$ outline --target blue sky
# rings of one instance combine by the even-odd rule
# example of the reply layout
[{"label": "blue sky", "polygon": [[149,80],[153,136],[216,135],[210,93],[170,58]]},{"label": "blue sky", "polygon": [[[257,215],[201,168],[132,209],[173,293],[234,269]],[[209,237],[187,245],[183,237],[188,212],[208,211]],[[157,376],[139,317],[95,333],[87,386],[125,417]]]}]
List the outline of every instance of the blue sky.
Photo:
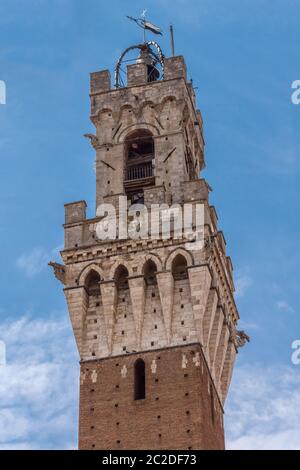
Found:
[{"label": "blue sky", "polygon": [[[300,106],[291,103],[291,83],[300,78],[299,59],[300,0],[152,0],[150,4],[135,1],[69,0],[0,0],[0,80],[4,80],[7,88],[7,105],[0,105],[0,230],[1,252],[0,339],[7,345],[7,367],[0,366],[0,419],[4,424],[0,432],[0,448],[76,448],[78,383],[78,359],[61,288],[47,266],[48,259],[56,259],[63,242],[63,203],[85,198],[88,203],[90,217],[94,212],[95,175],[93,171],[94,154],[90,145],[82,135],[93,130],[89,120],[89,72],[108,68],[112,71],[119,54],[126,46],[140,41],[140,31],[125,19],[126,14],[137,15],[146,7],[150,19],[166,30],[170,22],[174,24],[176,53],[185,55],[189,75],[197,89],[197,100],[204,119],[207,167],[203,174],[214,190],[210,198],[218,211],[220,227],[224,232],[234,265],[241,325],[251,336],[251,343],[240,351],[226,408],[227,448],[300,448],[300,367],[291,363],[291,342],[300,338],[299,209]],[[165,55],[170,54],[167,34],[160,39]]]}]

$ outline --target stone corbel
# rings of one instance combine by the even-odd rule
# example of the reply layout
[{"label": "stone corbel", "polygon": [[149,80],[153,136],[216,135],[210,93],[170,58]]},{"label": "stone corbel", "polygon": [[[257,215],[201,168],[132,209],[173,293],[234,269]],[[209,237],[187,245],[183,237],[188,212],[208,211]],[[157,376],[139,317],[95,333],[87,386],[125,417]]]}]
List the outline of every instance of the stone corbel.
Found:
[{"label": "stone corbel", "polygon": [[230,335],[230,341],[234,344],[236,349],[237,349],[246,345],[245,344],[250,342],[250,337],[242,330],[237,330],[235,325],[231,322],[228,326],[229,327]]},{"label": "stone corbel", "polygon": [[240,330],[236,330],[236,344],[237,348],[243,347],[248,341],[249,344],[250,340],[250,337],[244,332],[246,331]]},{"label": "stone corbel", "polygon": [[96,135],[88,133],[84,134],[84,137],[89,139],[91,144],[96,151],[99,148],[100,144],[98,137]]}]

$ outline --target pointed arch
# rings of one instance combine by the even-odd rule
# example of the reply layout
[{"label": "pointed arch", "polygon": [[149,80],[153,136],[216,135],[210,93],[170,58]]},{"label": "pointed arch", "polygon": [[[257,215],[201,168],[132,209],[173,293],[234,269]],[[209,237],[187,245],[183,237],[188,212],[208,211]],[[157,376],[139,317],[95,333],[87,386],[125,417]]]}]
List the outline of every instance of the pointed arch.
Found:
[{"label": "pointed arch", "polygon": [[85,285],[87,292],[89,296],[95,296],[100,295],[100,287],[101,277],[99,273],[95,270],[94,269],[90,269],[85,279]]},{"label": "pointed arch", "polygon": [[159,255],[158,255],[155,253],[151,252],[146,255],[146,260],[145,262],[149,261],[147,260],[152,260],[156,266],[157,268],[157,272],[159,272],[163,270],[163,263]]},{"label": "pointed arch", "polygon": [[192,254],[189,251],[182,247],[173,250],[168,256],[165,262],[165,269],[169,271],[173,270],[172,269],[172,264],[175,257],[179,254],[183,256],[186,260],[187,264],[187,267],[194,265],[194,258]]},{"label": "pointed arch", "polygon": [[119,257],[114,263],[111,267],[108,275],[108,279],[111,280],[115,280],[116,276],[118,272],[119,267],[123,266],[124,267],[127,269],[129,277],[133,275],[133,272],[131,264],[128,261],[121,257]]},{"label": "pointed arch", "polygon": [[143,269],[143,273],[146,284],[147,285],[156,285],[157,283],[156,275],[157,271],[157,267],[155,263],[152,259],[148,259],[144,264]]},{"label": "pointed arch", "polygon": [[95,263],[90,263],[90,264],[84,267],[80,273],[78,277],[78,285],[81,286],[85,285],[85,282],[88,275],[91,270],[96,271],[99,275],[101,280],[105,279],[104,278],[103,270],[102,270],[100,266]]},{"label": "pointed arch", "polygon": [[172,262],[172,276],[173,274],[174,281],[179,280],[188,279],[187,264],[187,260],[185,256],[184,256],[180,253],[178,253],[174,258]]},{"label": "pointed arch", "polygon": [[115,271],[114,275],[114,279],[116,283],[118,289],[121,289],[128,288],[128,279],[129,275],[128,270],[123,264],[120,264]]}]

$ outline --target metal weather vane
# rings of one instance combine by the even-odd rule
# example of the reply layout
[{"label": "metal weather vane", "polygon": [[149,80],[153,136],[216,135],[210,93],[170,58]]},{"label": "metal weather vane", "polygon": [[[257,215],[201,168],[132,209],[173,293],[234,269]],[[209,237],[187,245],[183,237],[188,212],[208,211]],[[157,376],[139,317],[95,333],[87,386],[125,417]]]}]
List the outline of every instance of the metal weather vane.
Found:
[{"label": "metal weather vane", "polygon": [[139,27],[143,29],[143,35],[144,43],[146,40],[146,30],[148,30],[155,34],[162,35],[163,33],[161,28],[146,20],[146,14],[147,10],[143,10],[139,18],[135,18],[127,15],[127,18],[136,23]]}]

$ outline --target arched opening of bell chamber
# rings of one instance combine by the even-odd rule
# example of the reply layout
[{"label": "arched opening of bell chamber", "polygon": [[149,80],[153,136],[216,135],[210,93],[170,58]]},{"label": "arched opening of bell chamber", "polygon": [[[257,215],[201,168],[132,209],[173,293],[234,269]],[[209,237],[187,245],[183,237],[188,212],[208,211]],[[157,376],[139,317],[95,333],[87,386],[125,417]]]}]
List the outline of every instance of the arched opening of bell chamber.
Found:
[{"label": "arched opening of bell chamber", "polygon": [[128,135],[125,140],[124,145],[125,158],[124,175],[124,183],[125,191],[129,199],[132,204],[144,204],[144,197],[143,190],[145,186],[154,185],[154,172],[155,152],[153,135],[148,129],[138,129]]}]

